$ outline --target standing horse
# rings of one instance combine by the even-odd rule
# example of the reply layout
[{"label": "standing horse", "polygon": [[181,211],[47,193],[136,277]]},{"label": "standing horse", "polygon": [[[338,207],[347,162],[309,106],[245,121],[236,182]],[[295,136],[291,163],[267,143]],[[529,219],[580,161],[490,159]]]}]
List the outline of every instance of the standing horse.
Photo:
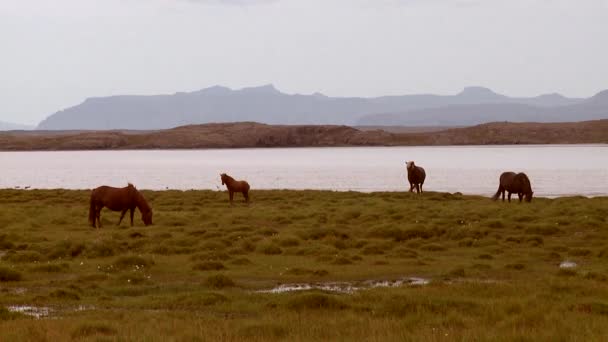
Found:
[{"label": "standing horse", "polygon": [[525,196],[525,202],[531,202],[533,194],[530,181],[525,173],[503,172],[500,177],[498,190],[497,190],[496,194],[491,198],[496,201],[502,193],[502,200],[504,203],[505,197],[505,191],[508,192],[508,202],[511,202],[511,193],[517,193],[520,203]]},{"label": "standing horse", "polygon": [[106,186],[101,186],[92,190],[90,201],[89,222],[93,228],[97,227],[101,228],[101,224],[100,215],[102,208],[106,207],[113,211],[121,211],[121,215],[117,225],[119,226],[128,209],[130,213],[131,227],[133,222],[134,211],[136,207],[141,211],[143,223],[147,226],[152,224],[152,210],[141,193],[129,182],[127,187],[121,188],[117,188]]},{"label": "standing horse", "polygon": [[248,193],[250,188],[249,184],[245,180],[237,181],[230,176],[225,173],[220,174],[223,186],[225,184],[229,192],[230,203],[232,204],[233,200],[233,196],[234,192],[241,192],[245,198],[245,202],[249,202],[249,197]]},{"label": "standing horse", "polygon": [[409,192],[413,192],[413,189],[416,188],[418,194],[422,192],[422,187],[426,177],[426,174],[424,169],[415,165],[414,161],[406,161],[406,167],[408,174],[408,179],[410,186]]}]

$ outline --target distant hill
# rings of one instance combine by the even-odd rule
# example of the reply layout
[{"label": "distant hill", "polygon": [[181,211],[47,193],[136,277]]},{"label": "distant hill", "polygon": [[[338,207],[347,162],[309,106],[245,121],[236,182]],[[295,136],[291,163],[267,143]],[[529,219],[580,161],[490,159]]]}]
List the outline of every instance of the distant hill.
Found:
[{"label": "distant hill", "polygon": [[367,115],[358,120],[357,125],[368,126],[377,126],[381,125],[402,126],[435,125],[445,126],[464,125],[473,125],[495,121],[528,122],[567,122],[591,120],[608,118],[608,90],[599,93],[591,98],[557,106],[530,104],[535,101],[522,101],[518,103],[514,101],[499,103],[467,104],[456,104],[439,107],[380,114]]},{"label": "distant hill", "polygon": [[127,149],[180,149],[213,148],[276,147],[364,146],[461,145],[518,144],[555,144],[608,143],[608,120],[569,123],[491,123],[471,127],[447,129],[442,131],[403,133],[394,133],[381,130],[359,130],[348,126],[326,125],[321,126],[307,125],[269,125],[250,122],[192,125],[157,131],[48,131],[0,132],[0,150],[104,150]]},{"label": "distant hill", "polygon": [[8,122],[0,121],[0,131],[19,130],[30,130],[35,129],[35,126],[26,125],[13,123]]},{"label": "distant hill", "polygon": [[483,87],[470,87],[455,95],[432,95],[428,94],[378,97],[374,98],[340,97],[329,97],[318,93],[310,95],[284,94],[271,85],[264,86],[233,90],[225,87],[217,86],[193,92],[168,95],[141,96],[131,95],[90,98],[80,104],[52,114],[37,126],[42,130],[99,130],[122,129],[147,130],[163,129],[192,124],[252,121],[270,124],[313,125],[323,124],[381,126],[389,125],[426,126],[440,125],[459,126],[491,121],[552,121],[555,116],[561,121],[578,121],[582,116],[586,119],[608,118],[605,109],[608,105],[602,104],[593,108],[589,106],[590,99],[567,98],[555,93],[529,98],[514,98],[501,95]]}]

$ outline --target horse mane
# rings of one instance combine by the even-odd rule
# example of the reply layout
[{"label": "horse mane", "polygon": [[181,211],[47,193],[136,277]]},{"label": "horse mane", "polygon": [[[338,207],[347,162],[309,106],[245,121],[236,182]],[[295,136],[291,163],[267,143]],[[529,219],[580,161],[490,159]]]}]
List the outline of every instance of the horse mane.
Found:
[{"label": "horse mane", "polygon": [[139,191],[136,191],[136,204],[139,209],[142,213],[151,211],[151,209],[149,205],[143,196]]},{"label": "horse mane", "polygon": [[228,180],[234,181],[234,178],[225,173],[220,174],[223,176],[221,177],[224,177]]},{"label": "horse mane", "polygon": [[516,175],[518,176],[517,177],[521,179],[522,184],[526,192],[532,192],[531,188],[531,184],[529,179],[525,173],[520,173]]}]

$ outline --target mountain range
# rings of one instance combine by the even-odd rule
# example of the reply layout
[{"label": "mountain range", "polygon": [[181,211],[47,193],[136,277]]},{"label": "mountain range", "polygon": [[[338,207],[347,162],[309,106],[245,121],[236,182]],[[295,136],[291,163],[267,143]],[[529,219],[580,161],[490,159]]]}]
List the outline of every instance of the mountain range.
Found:
[{"label": "mountain range", "polygon": [[132,129],[140,130],[163,129],[192,124],[252,121],[269,124],[298,124],[319,125],[324,124],[382,126],[390,125],[397,126],[472,125],[495,121],[528,122],[568,122],[608,118],[608,91],[603,91],[590,98],[568,98],[555,93],[528,98],[504,96],[484,87],[469,87],[454,95],[435,95],[427,94],[377,97],[373,98],[349,97],[329,97],[319,93],[309,95],[286,94],[277,90],[272,84],[235,90],[220,86],[216,86],[192,92],[182,92],[169,95],[157,95],[147,96],[129,95],[89,98],[80,104],[54,113],[40,123],[37,128],[43,130],[87,130]]}]

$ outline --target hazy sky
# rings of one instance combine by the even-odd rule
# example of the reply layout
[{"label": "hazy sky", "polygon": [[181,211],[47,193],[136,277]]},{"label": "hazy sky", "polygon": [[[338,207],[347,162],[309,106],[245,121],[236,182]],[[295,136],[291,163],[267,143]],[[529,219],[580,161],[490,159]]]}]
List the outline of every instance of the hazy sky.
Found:
[{"label": "hazy sky", "polygon": [[0,0],[0,120],[34,124],[58,110],[80,103],[87,97],[121,94],[153,94],[195,90],[218,84],[236,88],[271,83],[286,93],[312,93],[318,91],[331,96],[372,96],[392,94],[423,93],[455,94],[467,85],[483,85],[510,96],[532,96],[549,92],[559,92],[568,96],[587,97],[608,87],[608,0],[214,0]]}]

